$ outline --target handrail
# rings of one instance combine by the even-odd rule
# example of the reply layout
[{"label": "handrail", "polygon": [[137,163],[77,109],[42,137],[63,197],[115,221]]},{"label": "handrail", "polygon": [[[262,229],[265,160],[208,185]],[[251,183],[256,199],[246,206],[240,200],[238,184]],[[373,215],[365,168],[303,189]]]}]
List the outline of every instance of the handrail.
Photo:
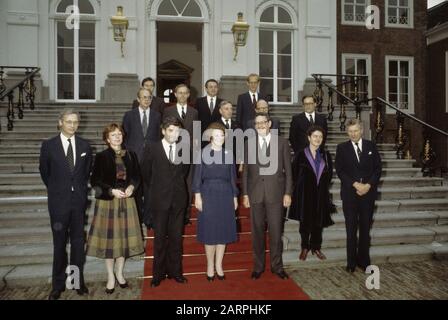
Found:
[{"label": "handrail", "polygon": [[[315,80],[324,85],[330,89],[337,93],[344,98],[344,99],[353,104],[356,104],[354,100],[353,100],[343,93],[336,88],[338,87],[328,85],[328,84],[323,81],[319,77],[317,74],[312,74],[312,76]],[[330,76],[332,75],[324,74],[320,74],[323,76]],[[334,75],[332,76],[336,76],[338,75]]]},{"label": "handrail", "polygon": [[10,88],[8,89],[0,95],[0,100],[2,100],[17,88],[21,85],[28,81],[28,80],[36,75],[41,69],[37,67],[6,67],[0,66],[0,70],[4,68],[19,68],[34,69],[34,71],[28,73],[23,79],[19,81],[14,85]]}]

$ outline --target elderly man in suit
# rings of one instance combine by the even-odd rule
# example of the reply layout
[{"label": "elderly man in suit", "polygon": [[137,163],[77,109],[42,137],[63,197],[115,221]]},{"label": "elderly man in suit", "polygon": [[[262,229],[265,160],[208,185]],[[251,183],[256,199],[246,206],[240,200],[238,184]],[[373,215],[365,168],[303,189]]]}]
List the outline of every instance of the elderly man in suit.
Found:
[{"label": "elderly man in suit", "polygon": [[166,277],[174,279],[177,283],[184,283],[188,280],[182,275],[182,235],[185,209],[188,204],[188,192],[186,186],[186,178],[190,164],[182,164],[178,141],[179,135],[182,124],[177,118],[167,117],[163,120],[162,129],[163,139],[151,144],[145,151],[142,173],[143,179],[149,190],[149,208],[153,217],[154,241],[153,278],[151,282],[151,287],[157,287]]},{"label": "elderly man in suit", "polygon": [[[164,109],[166,105],[163,99],[158,97],[154,95],[155,83],[154,79],[150,77],[146,77],[148,78],[143,79],[141,85],[142,87],[150,92],[150,109],[154,111],[156,111],[162,114]],[[137,108],[141,105],[138,99],[135,99],[133,102],[132,109]]]},{"label": "elderly man in suit", "polygon": [[261,94],[258,91],[260,83],[260,78],[258,74],[250,74],[247,78],[247,84],[249,91],[238,96],[237,105],[237,110],[236,121],[242,125],[242,129],[245,130],[249,127],[247,125],[249,120],[253,120],[255,118],[257,101],[263,98]]},{"label": "elderly man in suit", "polygon": [[[141,88],[137,94],[139,105],[140,106],[125,113],[122,124],[125,134],[124,144],[128,150],[135,152],[137,155],[140,166],[142,165],[143,152],[146,146],[152,141],[158,141],[160,138],[160,127],[161,117],[160,113],[151,109],[151,93],[148,89]],[[147,226],[151,226],[151,218],[148,212],[147,191],[144,187],[140,187],[135,192],[135,198],[140,220],[140,222],[144,222]]]},{"label": "elderly man in suit", "polygon": [[83,270],[85,259],[84,246],[85,242],[84,235],[85,213],[87,207],[88,183],[92,161],[92,151],[89,143],[76,134],[80,120],[79,113],[72,109],[65,109],[60,113],[58,125],[61,134],[43,142],[40,153],[39,168],[41,177],[47,188],[48,196],[48,206],[53,237],[54,250],[53,255],[52,290],[49,296],[49,300],[57,300],[66,287],[66,270],[68,263],[66,248],[69,237],[70,241],[70,266],[76,266],[79,271],[79,285],[76,289],[79,295],[88,294],[88,290],[84,283]]},{"label": "elderly man in suit", "polygon": [[297,154],[310,144],[309,143],[307,133],[308,128],[313,125],[317,125],[321,127],[325,130],[324,141],[321,146],[325,146],[325,138],[328,133],[328,127],[326,117],[323,115],[316,113],[316,102],[314,96],[303,96],[302,101],[304,108],[304,112],[293,117],[290,126],[289,140],[293,150],[295,154]]},{"label": "elderly man in suit", "polygon": [[[269,105],[267,101],[263,99],[261,99],[257,101],[255,112],[256,110],[256,114],[261,113],[265,113],[269,114]],[[271,130],[275,129],[278,130],[276,134],[281,135],[280,128],[280,120],[276,118],[270,116],[272,124]],[[254,119],[248,121],[247,128],[250,128],[255,129]]]},{"label": "elderly man in suit", "polygon": [[210,123],[215,122],[219,120],[221,116],[219,111],[219,107],[222,100],[218,97],[219,85],[218,81],[214,79],[210,79],[205,83],[205,87],[207,94],[206,96],[199,98],[196,101],[195,107],[198,112],[198,118],[201,123],[201,131],[202,133],[206,130]]},{"label": "elderly man in suit", "polygon": [[[368,140],[362,138],[363,125],[359,119],[348,120],[347,127],[347,132],[350,140],[337,146],[335,165],[337,173],[341,181],[341,196],[346,227],[347,239],[347,265],[346,270],[354,273],[356,266],[360,267],[364,272],[370,264],[370,257],[369,253],[370,243],[370,229],[372,225],[375,202],[377,195],[377,189],[382,170],[382,165],[380,156],[374,143]],[[357,235],[359,227],[359,242]]]},{"label": "elderly man in suit", "polygon": [[[283,210],[291,205],[292,183],[292,175],[290,151],[288,143],[285,139],[270,132],[271,122],[268,114],[257,114],[255,121],[257,135],[248,139],[246,145],[242,184],[243,203],[246,208],[250,208],[252,242],[254,255],[254,267],[251,277],[255,280],[259,278],[265,269],[265,221],[267,221],[269,233],[270,257],[271,271],[282,279],[288,279],[287,275],[283,268],[282,254],[283,246],[282,240],[283,222]],[[250,158],[255,153],[255,159]],[[250,153],[251,148],[256,151]]]},{"label": "elderly man in suit", "polygon": [[[187,85],[183,84],[179,84],[174,90],[177,103],[176,105],[166,108],[163,114],[163,119],[169,117],[173,117],[177,119],[181,122],[184,129],[186,129],[190,136],[190,145],[191,151],[195,147],[200,145],[200,137],[196,138],[193,135],[193,123],[198,120],[198,112],[195,108],[188,106],[188,100],[190,96],[190,90]],[[191,192],[192,176],[192,172],[190,169],[187,179],[189,205],[188,206],[185,215],[185,224],[188,224],[191,214],[192,190]]]}]

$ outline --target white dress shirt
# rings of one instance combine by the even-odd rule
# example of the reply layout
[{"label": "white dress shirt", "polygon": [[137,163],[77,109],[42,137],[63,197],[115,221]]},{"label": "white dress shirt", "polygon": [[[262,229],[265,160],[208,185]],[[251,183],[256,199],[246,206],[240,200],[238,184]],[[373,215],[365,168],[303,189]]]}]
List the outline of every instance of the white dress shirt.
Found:
[{"label": "white dress shirt", "polygon": [[147,122],[148,128],[149,126],[149,120],[150,114],[150,110],[149,108],[145,110],[143,110],[139,105],[140,121],[142,124],[143,122],[144,113],[146,112]]},{"label": "white dress shirt", "polygon": [[305,112],[306,117],[308,120],[309,122],[310,120],[310,115],[312,116],[314,124],[315,122],[316,124],[316,116],[315,112],[311,113],[309,113]]},{"label": "white dress shirt", "polygon": [[186,103],[183,107],[182,106],[179,104],[176,105],[178,113],[181,119],[182,119],[182,107],[183,109],[183,110],[185,113],[186,114],[187,114],[187,110],[188,106]]},{"label": "white dress shirt", "polygon": [[[357,152],[357,148],[356,145],[352,140],[352,145],[354,149],[357,159],[358,157],[358,163],[360,160]],[[361,138],[358,142],[358,146],[362,153],[363,148],[362,150],[362,140]]]},{"label": "white dress shirt", "polygon": [[259,98],[258,100],[258,92],[254,93],[250,91],[249,90],[249,94],[252,102],[253,104],[253,95],[255,95],[255,98],[258,103]]},{"label": "white dress shirt", "polygon": [[209,110],[210,108],[210,103],[213,98],[213,103],[214,109],[213,109],[214,111],[216,107],[217,97],[218,96],[213,97],[207,95],[207,99]]},{"label": "white dress shirt", "polygon": [[[68,138],[66,137],[61,133],[60,136],[64,151],[65,156],[67,156],[67,152],[69,145]],[[74,160],[74,165],[76,165],[76,149],[75,136],[72,136],[70,139],[72,145]]]},{"label": "white dress shirt", "polygon": [[[270,133],[265,137],[264,138],[266,140],[267,146],[268,148],[270,143],[271,137],[271,133]],[[259,143],[260,149],[262,149],[264,141],[263,141],[263,137],[259,135]]]},{"label": "white dress shirt", "polygon": [[224,124],[225,125],[226,125],[226,121],[228,121],[229,127],[230,130],[232,127],[232,120],[230,119],[226,119],[222,117],[221,119]]},{"label": "white dress shirt", "polygon": [[167,159],[169,160],[169,154],[170,146],[172,146],[172,152],[173,162],[176,158],[176,143],[171,144],[171,145],[164,139],[162,139],[162,143],[164,150],[166,154]]}]

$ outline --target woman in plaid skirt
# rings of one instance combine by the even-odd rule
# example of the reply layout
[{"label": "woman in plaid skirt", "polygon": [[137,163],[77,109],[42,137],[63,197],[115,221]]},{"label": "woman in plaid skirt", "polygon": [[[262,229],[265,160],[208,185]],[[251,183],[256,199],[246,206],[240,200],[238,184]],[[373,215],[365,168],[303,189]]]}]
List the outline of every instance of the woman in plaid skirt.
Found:
[{"label": "woman in plaid skirt", "polygon": [[115,282],[116,280],[121,288],[127,288],[128,285],[123,275],[124,263],[127,258],[143,254],[144,250],[142,233],[135,202],[133,195],[140,183],[140,172],[136,154],[130,151],[122,149],[124,131],[120,125],[114,123],[107,126],[103,132],[103,139],[110,147],[96,155],[91,180],[91,184],[95,191],[96,200],[93,219],[87,242],[87,255],[105,259],[108,276],[106,288],[106,294],[114,293]]}]

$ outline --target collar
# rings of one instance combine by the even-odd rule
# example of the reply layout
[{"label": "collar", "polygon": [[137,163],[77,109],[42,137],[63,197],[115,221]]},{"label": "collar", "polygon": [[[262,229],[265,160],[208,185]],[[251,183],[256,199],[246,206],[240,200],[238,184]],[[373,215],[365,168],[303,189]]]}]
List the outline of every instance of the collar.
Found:
[{"label": "collar", "polygon": [[314,122],[315,120],[316,122],[315,117],[316,112],[314,111],[313,113],[309,113],[305,112],[305,114],[307,118],[308,120],[309,118],[309,116],[312,115]]},{"label": "collar", "polygon": [[[68,141],[69,137],[68,139],[61,131],[60,136],[61,140],[64,142],[68,143]],[[75,140],[75,135],[74,135],[70,138],[71,140],[72,144]]]},{"label": "collar", "polygon": [[171,144],[171,145],[164,139],[162,139],[162,144],[165,150],[169,150],[170,145],[171,146],[173,147],[173,151],[174,151],[176,147],[176,143]]},{"label": "collar", "polygon": [[[362,152],[363,148],[361,147],[363,146],[362,139],[363,141],[362,137],[358,142],[358,145]],[[351,142],[353,147],[356,148],[356,144],[352,141]]]}]

